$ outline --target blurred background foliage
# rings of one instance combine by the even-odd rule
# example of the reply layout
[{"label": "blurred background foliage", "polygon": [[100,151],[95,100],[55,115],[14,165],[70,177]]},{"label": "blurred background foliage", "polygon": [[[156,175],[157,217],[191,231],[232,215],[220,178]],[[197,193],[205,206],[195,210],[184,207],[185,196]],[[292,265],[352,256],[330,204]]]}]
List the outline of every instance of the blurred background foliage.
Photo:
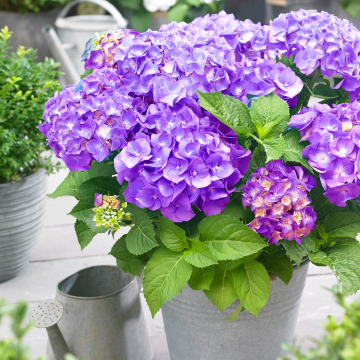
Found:
[{"label": "blurred background foliage", "polygon": [[360,298],[353,302],[347,304],[345,296],[341,294],[338,284],[332,288],[333,295],[336,297],[338,304],[342,307],[345,313],[340,322],[333,316],[328,316],[328,322],[324,325],[325,335],[319,340],[313,340],[316,345],[305,353],[302,353],[299,347],[292,345],[282,345],[285,350],[292,354],[289,358],[278,359],[281,360],[360,360]]}]

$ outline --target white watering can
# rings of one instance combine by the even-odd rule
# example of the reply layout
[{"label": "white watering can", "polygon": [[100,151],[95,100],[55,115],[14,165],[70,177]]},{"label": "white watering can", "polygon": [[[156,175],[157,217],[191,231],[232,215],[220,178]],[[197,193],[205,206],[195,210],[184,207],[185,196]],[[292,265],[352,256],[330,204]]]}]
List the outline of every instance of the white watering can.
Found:
[{"label": "white watering can", "polygon": [[[42,31],[46,41],[55,60],[61,63],[61,70],[66,74],[62,80],[64,84],[73,84],[79,82],[79,77],[84,71],[84,66],[81,60],[81,56],[85,48],[85,45],[88,40],[96,35],[96,33],[101,33],[107,30],[126,27],[128,22],[110,2],[103,0],[75,0],[65,6],[58,16],[55,22],[56,33],[50,25],[43,27]],[[112,15],[90,15],[72,16],[66,17],[72,7],[83,2],[89,2],[94,3],[100,6]]]}]

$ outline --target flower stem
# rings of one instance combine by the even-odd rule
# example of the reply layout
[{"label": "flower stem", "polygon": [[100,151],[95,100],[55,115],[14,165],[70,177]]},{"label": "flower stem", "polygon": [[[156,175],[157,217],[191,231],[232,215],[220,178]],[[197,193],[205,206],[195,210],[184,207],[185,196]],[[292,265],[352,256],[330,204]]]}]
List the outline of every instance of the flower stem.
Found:
[{"label": "flower stem", "polygon": [[311,75],[310,76],[310,80],[311,78],[309,85],[310,90],[312,90],[314,86],[316,81],[321,74],[321,71],[319,67],[318,68],[317,67]]}]

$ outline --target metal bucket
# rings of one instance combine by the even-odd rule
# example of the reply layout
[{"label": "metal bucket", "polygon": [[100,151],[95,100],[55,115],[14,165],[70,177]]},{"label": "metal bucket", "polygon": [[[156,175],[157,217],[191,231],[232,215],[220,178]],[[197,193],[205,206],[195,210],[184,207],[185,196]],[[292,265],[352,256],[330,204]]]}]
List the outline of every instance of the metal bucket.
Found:
[{"label": "metal bucket", "polygon": [[[139,288],[136,279],[131,274],[126,274],[115,266],[93,266],[77,272],[59,283],[55,299],[63,305],[64,313],[58,325],[71,353],[82,359],[91,360],[152,360],[152,351],[139,295]],[[50,343],[48,343],[46,354],[49,360],[55,359]]]},{"label": "metal bucket", "polygon": [[239,304],[238,300],[221,314],[217,308],[211,304],[203,292],[193,290],[187,285],[181,294],[163,305],[162,312],[171,360],[274,360],[283,354],[279,345],[284,342],[291,343],[296,325],[302,294],[306,279],[309,263],[305,262],[299,269],[294,269],[293,277],[287,287],[279,278],[271,282],[271,291],[269,300],[256,318],[247,311],[242,312],[237,321],[231,322],[223,319],[235,310]]},{"label": "metal bucket", "polygon": [[47,177],[44,169],[41,169],[19,181],[0,184],[0,283],[8,280],[19,274],[29,262],[32,252],[41,230],[46,208],[46,199],[45,195],[47,186]]},{"label": "metal bucket", "polygon": [[[65,6],[58,16],[55,22],[55,26],[58,36],[79,74],[84,73],[84,66],[81,60],[81,56],[85,48],[85,45],[88,40],[96,35],[96,33],[101,33],[107,30],[114,29],[119,27],[124,28],[127,26],[127,22],[114,6],[106,0],[75,0]],[[99,5],[112,15],[87,15],[66,17],[71,8],[82,2],[90,2]]]}]

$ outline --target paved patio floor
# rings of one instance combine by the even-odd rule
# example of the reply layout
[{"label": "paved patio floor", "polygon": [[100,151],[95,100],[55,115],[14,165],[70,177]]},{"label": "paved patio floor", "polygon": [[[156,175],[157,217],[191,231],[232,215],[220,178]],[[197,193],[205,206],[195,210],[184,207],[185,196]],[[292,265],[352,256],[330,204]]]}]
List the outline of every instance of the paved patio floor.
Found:
[{"label": "paved patio floor", "polygon": [[[116,264],[112,256],[107,255],[113,244],[112,237],[102,234],[97,236],[82,253],[78,244],[73,226],[74,218],[65,214],[70,212],[76,201],[72,198],[67,198],[48,199],[47,212],[43,231],[37,244],[30,262],[26,269],[17,277],[5,283],[0,284],[0,298],[5,298],[8,303],[15,303],[22,298],[28,302],[30,307],[40,301],[54,298],[57,283],[68,276],[81,269],[89,266]],[[308,348],[311,344],[309,337],[319,338],[323,332],[322,324],[330,314],[341,318],[342,309],[336,304],[331,295],[324,287],[330,287],[336,283],[336,279],[327,268],[317,268],[311,265],[303,296],[301,308],[296,330],[297,340],[302,344],[303,348]],[[154,354],[154,360],[170,360],[161,313],[152,319],[142,293],[141,296]],[[33,360],[44,355],[47,340],[46,331],[42,329],[32,329],[25,340],[33,349]],[[63,169],[59,174],[49,176],[48,193],[52,193],[68,173]],[[10,335],[9,323],[4,322],[0,327],[0,339]]]}]

